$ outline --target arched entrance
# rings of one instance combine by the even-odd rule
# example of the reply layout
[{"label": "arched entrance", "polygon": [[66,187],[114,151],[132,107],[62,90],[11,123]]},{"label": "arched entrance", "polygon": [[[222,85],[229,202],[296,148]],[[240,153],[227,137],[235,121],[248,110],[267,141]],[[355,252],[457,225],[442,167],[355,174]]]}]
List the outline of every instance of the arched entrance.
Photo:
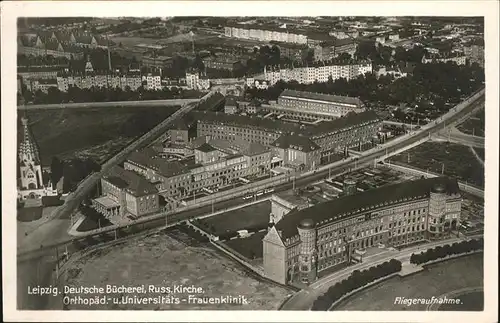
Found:
[{"label": "arched entrance", "polygon": [[29,183],[28,185],[28,189],[36,189],[37,188],[35,183]]},{"label": "arched entrance", "polygon": [[451,228],[452,230],[456,230],[457,224],[457,220],[452,220],[451,224]]},{"label": "arched entrance", "polygon": [[34,199],[36,198],[35,192],[34,194],[32,191],[29,195],[29,198]]}]

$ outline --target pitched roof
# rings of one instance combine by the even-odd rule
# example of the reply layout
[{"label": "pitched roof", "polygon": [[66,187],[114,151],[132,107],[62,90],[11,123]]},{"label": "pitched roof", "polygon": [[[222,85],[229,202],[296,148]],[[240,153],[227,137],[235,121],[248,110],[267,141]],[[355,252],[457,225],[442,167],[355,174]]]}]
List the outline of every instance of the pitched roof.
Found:
[{"label": "pitched roof", "polygon": [[309,219],[315,222],[316,227],[320,227],[328,223],[336,222],[364,214],[364,212],[372,208],[376,209],[382,206],[405,203],[409,200],[417,200],[429,197],[430,192],[433,187],[442,186],[448,195],[460,193],[457,180],[452,178],[444,177],[435,177],[437,178],[421,179],[399,183],[365,191],[352,195],[342,197],[298,211],[293,211],[281,219],[276,225],[277,230],[282,232],[282,239],[289,238],[297,234],[297,227],[302,220]]},{"label": "pitched roof", "polygon": [[362,101],[358,98],[352,97],[342,96],[319,93],[300,91],[290,90],[286,89],[280,94],[280,98],[284,97],[296,99],[308,99],[313,100],[324,101],[334,103],[340,103],[354,105],[358,106],[358,107],[362,105]]},{"label": "pitched roof", "polygon": [[158,173],[158,174],[167,178],[185,173],[187,173],[189,170],[187,166],[177,161],[168,161],[157,156],[156,152],[152,149],[147,149],[139,151],[135,151],[130,154],[127,161],[142,167],[151,169]]},{"label": "pitched roof", "polygon": [[320,149],[318,145],[312,141],[307,137],[301,135],[293,134],[287,134],[281,136],[275,141],[271,145],[277,147],[284,149],[292,149],[301,151],[305,152],[309,152],[314,151]]},{"label": "pitched roof", "polygon": [[131,194],[137,197],[158,193],[156,187],[143,177],[132,171],[126,170],[118,166],[114,166],[104,178],[109,181],[113,184],[127,191]]},{"label": "pitched roof", "polygon": [[352,127],[359,126],[366,123],[370,123],[377,122],[381,121],[376,112],[370,110],[359,113],[350,112],[343,117],[328,121],[321,122],[314,126],[308,126],[301,130],[301,134],[310,136],[314,137],[315,136],[322,135],[326,133],[335,132],[341,132],[346,130]]},{"label": "pitched roof", "polygon": [[198,122],[216,124],[221,124],[229,126],[243,127],[269,131],[277,133],[299,133],[308,136],[315,136],[333,132],[341,132],[353,126],[357,126],[364,123],[381,121],[374,111],[369,110],[359,113],[352,112],[340,118],[329,121],[324,121],[314,125],[300,125],[296,123],[275,120],[268,118],[263,118],[256,116],[230,115],[224,113],[210,112],[192,112]]},{"label": "pitched roof", "polygon": [[252,142],[254,143],[250,143],[242,152],[242,154],[248,156],[252,156],[259,155],[265,153],[269,151],[269,149],[260,143],[258,142]]},{"label": "pitched roof", "polygon": [[204,143],[195,149],[206,153],[209,152],[216,151],[217,149],[213,147],[209,144],[208,143]]}]

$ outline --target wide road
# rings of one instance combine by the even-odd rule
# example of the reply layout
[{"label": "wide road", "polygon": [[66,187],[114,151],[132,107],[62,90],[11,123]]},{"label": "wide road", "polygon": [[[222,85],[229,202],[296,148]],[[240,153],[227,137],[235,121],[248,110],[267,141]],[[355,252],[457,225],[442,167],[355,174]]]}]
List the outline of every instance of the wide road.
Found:
[{"label": "wide road", "polygon": [[[355,160],[349,159],[344,162],[339,166],[331,170],[327,167],[323,167],[319,170],[304,177],[295,179],[295,186],[304,186],[324,178],[330,174],[335,175],[347,170],[371,164],[375,158],[381,157],[387,152],[400,149],[425,137],[442,129],[445,122],[450,124],[466,115],[479,105],[484,102],[484,94],[479,99],[469,102],[465,108],[457,111],[450,111],[450,114],[435,122],[425,126],[425,130],[421,130],[410,136],[404,139],[391,141],[377,149]],[[31,275],[31,280],[36,274],[33,265],[33,258],[38,259],[44,259],[48,256],[53,256],[55,252],[54,248],[43,248],[35,252],[30,252],[18,256],[18,269],[19,273],[24,272],[20,268],[27,266],[26,275]],[[181,212],[177,214],[168,215],[170,223],[204,215],[211,213],[211,206],[206,206],[200,208]],[[73,195],[77,195],[70,200],[71,205],[63,209],[69,203],[65,203],[62,207],[58,216],[62,216],[70,211],[75,210],[85,195],[84,194],[87,190],[81,185]],[[162,218],[141,224],[138,228],[133,226],[129,229],[121,229],[117,232],[119,236],[125,235],[132,231],[137,231],[164,225],[166,219]],[[45,308],[47,302],[40,299],[36,304],[31,303],[22,292],[18,297],[18,306],[21,308],[31,307],[35,306],[36,310]],[[103,237],[88,237],[85,243],[69,244],[68,248],[70,253],[80,249],[87,244],[96,244],[102,239],[110,239]],[[243,202],[241,198],[236,197],[231,199],[214,204],[214,209],[219,210],[235,206]],[[290,189],[294,183],[290,182],[279,186],[274,189],[277,192]],[[43,285],[50,285],[50,281],[45,277],[39,276],[38,284]],[[102,170],[100,174],[92,175],[95,177],[87,188],[95,184],[102,174]],[[63,241],[52,241],[62,246],[68,244],[67,240]],[[29,281],[28,277],[23,278],[18,276],[18,281]],[[121,152],[122,158],[125,158],[129,152],[125,153]],[[52,271],[54,267],[41,270],[43,271]],[[107,234],[113,236],[113,232]]]},{"label": "wide road", "polygon": [[468,146],[479,148],[484,148],[485,144],[485,138],[483,137],[469,135],[464,133],[460,131],[454,127],[450,127],[434,135],[435,139],[446,141],[457,143]]},{"label": "wide road", "polygon": [[173,106],[182,105],[190,103],[195,103],[200,101],[200,99],[169,99],[165,100],[155,100],[133,101],[98,102],[69,103],[59,104],[38,104],[17,106],[18,110],[29,110],[62,109],[87,108],[110,107],[142,107],[165,106]]}]

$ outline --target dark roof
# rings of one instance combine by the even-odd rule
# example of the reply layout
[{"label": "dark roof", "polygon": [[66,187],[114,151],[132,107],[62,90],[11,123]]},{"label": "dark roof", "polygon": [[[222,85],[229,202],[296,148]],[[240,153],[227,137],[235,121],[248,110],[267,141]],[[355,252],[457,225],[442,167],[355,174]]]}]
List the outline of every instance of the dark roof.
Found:
[{"label": "dark roof", "polygon": [[314,126],[308,126],[301,130],[301,134],[312,136],[312,137],[332,132],[340,132],[344,131],[350,127],[354,126],[358,126],[365,123],[379,122],[381,120],[375,112],[371,110],[370,110],[359,113],[350,112],[344,116],[330,121],[325,121],[318,124]]},{"label": "dark roof", "polygon": [[208,152],[211,152],[216,150],[218,150],[207,143],[205,143],[195,149],[206,153]]},{"label": "dark roof", "polygon": [[312,141],[307,137],[300,135],[292,134],[294,135],[283,135],[279,137],[276,141],[272,143],[272,146],[278,147],[284,149],[292,149],[307,152],[318,150],[320,148],[317,144]]},{"label": "dark roof", "polygon": [[251,142],[246,149],[244,149],[242,153],[247,156],[252,156],[259,155],[265,153],[269,151],[269,149],[258,142]]},{"label": "dark roof", "polygon": [[381,120],[374,111],[369,110],[357,114],[352,112],[340,118],[329,121],[321,122],[315,125],[299,125],[299,124],[255,116],[229,115],[224,113],[210,112],[193,112],[195,119],[201,122],[216,124],[223,124],[229,126],[234,126],[258,129],[278,133],[299,133],[308,136],[315,136],[331,132],[342,131],[350,127],[369,122],[377,122]]},{"label": "dark roof", "polygon": [[420,179],[413,181],[404,182],[362,192],[352,195],[339,198],[298,211],[293,211],[289,214],[283,217],[276,225],[276,229],[280,231],[283,239],[289,238],[297,234],[297,226],[305,219],[309,219],[315,222],[318,227],[326,224],[343,220],[351,217],[360,215],[371,208],[378,209],[378,206],[404,203],[409,200],[418,200],[428,197],[432,187],[436,184],[442,185],[448,195],[460,193],[457,180],[445,177],[438,177],[427,179]]},{"label": "dark roof", "polygon": [[194,118],[200,122],[222,124],[232,126],[242,126],[250,128],[260,129],[272,131],[279,133],[297,131],[299,128],[299,124],[273,120],[273,119],[249,116],[237,115],[229,115],[224,113],[210,112],[193,112],[196,118]]},{"label": "dark roof", "polygon": [[158,193],[156,187],[143,177],[136,173],[132,171],[126,170],[118,166],[114,166],[110,171],[104,178],[110,182],[118,187],[127,191],[131,194],[137,197]]},{"label": "dark roof", "polygon": [[156,152],[152,148],[147,150],[137,151],[132,152],[128,157],[127,161],[137,165],[145,168],[149,168],[161,175],[168,178],[174,176],[188,172],[189,170],[187,166],[177,161],[167,161],[157,156]]},{"label": "dark roof", "polygon": [[358,106],[358,107],[362,105],[362,101],[358,98],[343,96],[331,95],[327,94],[310,92],[290,90],[286,89],[280,94],[280,98],[285,96],[300,99],[306,99],[326,101],[328,102],[349,104]]}]

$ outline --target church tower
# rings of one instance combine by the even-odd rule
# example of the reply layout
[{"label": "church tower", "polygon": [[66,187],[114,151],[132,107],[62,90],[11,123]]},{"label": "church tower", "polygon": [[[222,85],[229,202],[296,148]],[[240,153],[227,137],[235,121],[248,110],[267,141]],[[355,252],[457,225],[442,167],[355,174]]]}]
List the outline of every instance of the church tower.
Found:
[{"label": "church tower", "polygon": [[28,127],[28,119],[25,117],[22,118],[23,134],[23,139],[19,146],[19,162],[21,178],[21,190],[42,190],[44,189],[41,164],[38,149],[32,137]]},{"label": "church tower", "polygon": [[90,56],[87,56],[87,61],[85,67],[85,73],[90,73],[94,72],[93,66],[90,60]]}]

